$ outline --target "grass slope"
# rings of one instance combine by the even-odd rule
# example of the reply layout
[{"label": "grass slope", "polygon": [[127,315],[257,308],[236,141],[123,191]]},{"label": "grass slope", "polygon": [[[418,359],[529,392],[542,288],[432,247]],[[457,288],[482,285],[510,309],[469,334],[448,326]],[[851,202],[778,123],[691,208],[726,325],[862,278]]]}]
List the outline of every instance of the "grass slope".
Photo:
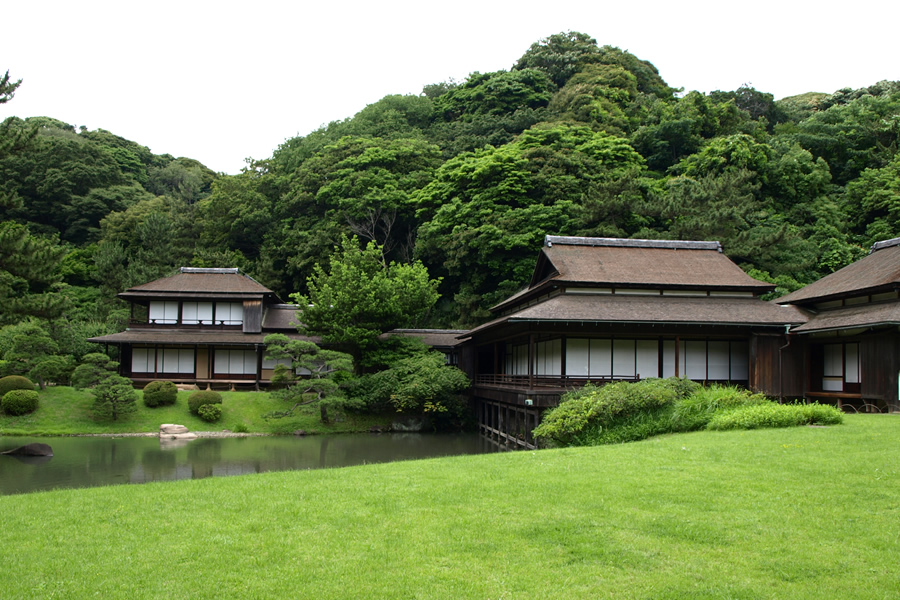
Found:
[{"label": "grass slope", "polygon": [[4,544],[0,545],[0,597],[7,598],[399,598],[665,598],[796,599],[897,598],[900,568],[900,417],[889,415],[850,415],[842,426],[671,435],[631,444],[463,457],[317,471],[281,473],[0,497]]},{"label": "grass slope", "polygon": [[158,432],[160,423],[181,423],[193,431],[215,431],[225,429],[235,430],[242,426],[249,432],[258,433],[285,434],[301,429],[311,432],[330,433],[367,430],[374,425],[389,425],[391,416],[341,414],[328,425],[321,424],[318,406],[300,407],[291,418],[263,419],[264,414],[289,409],[291,405],[264,392],[223,392],[223,416],[217,423],[207,423],[189,412],[187,401],[190,392],[180,391],[175,405],[148,409],[140,398],[142,392],[138,390],[137,412],[119,421],[95,421],[89,413],[95,398],[87,391],[62,386],[48,388],[40,393],[40,407],[36,412],[16,417],[0,413],[0,435],[54,435]]}]

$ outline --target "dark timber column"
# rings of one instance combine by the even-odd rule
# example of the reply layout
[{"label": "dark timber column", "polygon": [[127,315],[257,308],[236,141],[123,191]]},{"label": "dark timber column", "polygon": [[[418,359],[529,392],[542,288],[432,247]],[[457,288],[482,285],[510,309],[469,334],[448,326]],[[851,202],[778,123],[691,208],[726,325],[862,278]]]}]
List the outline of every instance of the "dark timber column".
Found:
[{"label": "dark timber column", "polygon": [[529,343],[528,370],[528,374],[529,388],[534,388],[534,372],[535,350],[535,345],[534,334],[529,334]]}]

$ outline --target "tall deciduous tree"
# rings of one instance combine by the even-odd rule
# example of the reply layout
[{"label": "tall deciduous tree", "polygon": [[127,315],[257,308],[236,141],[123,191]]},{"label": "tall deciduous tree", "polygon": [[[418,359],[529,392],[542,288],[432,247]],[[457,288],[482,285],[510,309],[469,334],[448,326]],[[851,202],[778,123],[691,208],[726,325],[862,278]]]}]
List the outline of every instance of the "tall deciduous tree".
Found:
[{"label": "tall deciduous tree", "polygon": [[346,352],[353,357],[357,371],[361,370],[364,353],[376,347],[380,334],[399,327],[413,327],[422,322],[438,299],[437,280],[430,279],[426,268],[419,261],[411,264],[385,263],[381,248],[371,241],[361,249],[358,239],[344,236],[327,269],[318,264],[308,281],[308,294],[291,295],[301,307],[301,331],[307,334],[321,336],[322,343]]}]

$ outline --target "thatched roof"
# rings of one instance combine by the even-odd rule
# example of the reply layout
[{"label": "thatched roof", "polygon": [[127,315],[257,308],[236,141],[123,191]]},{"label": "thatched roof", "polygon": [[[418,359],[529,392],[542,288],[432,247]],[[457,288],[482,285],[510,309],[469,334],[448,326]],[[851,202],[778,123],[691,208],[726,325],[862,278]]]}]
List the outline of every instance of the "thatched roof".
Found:
[{"label": "thatched roof", "polygon": [[605,238],[584,238],[547,236],[528,288],[509,298],[492,309],[498,311],[511,307],[526,298],[545,294],[549,289],[561,287],[605,287],[619,289],[631,288],[697,290],[742,291],[757,294],[773,290],[774,285],[754,279],[723,254],[719,242],[652,240]]},{"label": "thatched roof", "polygon": [[283,330],[296,331],[300,312],[299,307],[295,305],[282,304],[271,305],[266,307],[265,314],[263,318],[262,328],[265,330]]},{"label": "thatched roof", "polygon": [[177,274],[132,287],[118,295],[124,298],[167,298],[171,297],[188,298],[229,299],[239,300],[246,299],[260,299],[264,297],[272,297],[277,298],[274,292],[236,269],[214,269],[182,267]]},{"label": "thatched roof", "polygon": [[875,244],[869,255],[801,289],[777,299],[776,302],[783,304],[811,304],[830,300],[883,292],[900,289],[900,237]]},{"label": "thatched roof", "polygon": [[850,329],[900,325],[900,303],[892,302],[889,303],[865,304],[845,307],[829,310],[813,315],[807,323],[792,329],[793,332],[806,333],[844,330]]}]

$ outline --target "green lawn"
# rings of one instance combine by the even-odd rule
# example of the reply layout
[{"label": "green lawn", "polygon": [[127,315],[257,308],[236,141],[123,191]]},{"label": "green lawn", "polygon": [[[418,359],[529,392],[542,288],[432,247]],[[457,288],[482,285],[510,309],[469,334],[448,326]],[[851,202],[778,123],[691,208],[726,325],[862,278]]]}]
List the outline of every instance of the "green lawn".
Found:
[{"label": "green lawn", "polygon": [[659,598],[799,599],[898,598],[900,585],[900,415],[849,415],[844,426],[680,434],[624,445],[521,452],[345,468],[42,493],[1,498],[0,597],[5,598],[539,598]]},{"label": "green lawn", "polygon": [[326,426],[321,423],[318,406],[300,407],[291,418],[265,419],[264,414],[289,409],[291,405],[264,392],[223,392],[223,416],[218,423],[208,423],[193,415],[188,410],[187,399],[191,392],[180,391],[175,405],[148,409],[139,398],[137,403],[138,411],[118,421],[95,421],[89,411],[95,398],[87,391],[61,386],[48,388],[40,393],[40,406],[36,413],[15,417],[0,413],[0,435],[51,435],[158,432],[160,423],[175,423],[185,425],[192,431],[212,431],[244,429],[256,433],[285,434],[300,430],[316,433],[328,433],[366,431],[372,426],[389,424],[392,415],[380,416],[335,413],[333,422]]}]

